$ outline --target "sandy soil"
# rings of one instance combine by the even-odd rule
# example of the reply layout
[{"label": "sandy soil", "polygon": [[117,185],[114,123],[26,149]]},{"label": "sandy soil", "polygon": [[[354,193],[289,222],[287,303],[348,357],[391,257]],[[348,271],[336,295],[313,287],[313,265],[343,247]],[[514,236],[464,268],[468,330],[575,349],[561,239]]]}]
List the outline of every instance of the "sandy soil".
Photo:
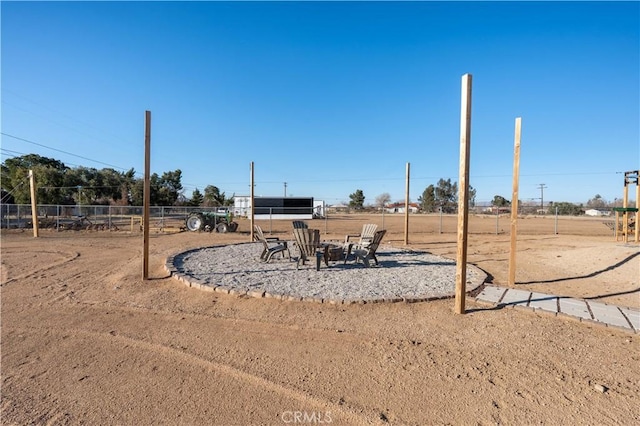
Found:
[{"label": "sandy soil", "polygon": [[[168,424],[203,425],[364,424],[632,424],[640,422],[640,379],[638,334],[513,308],[497,309],[467,300],[467,315],[453,314],[453,299],[429,302],[337,306],[224,295],[191,289],[168,276],[162,267],[167,256],[190,248],[247,241],[249,234],[153,234],[150,240],[150,280],[142,281],[142,237],[123,232],[43,231],[37,240],[29,231],[2,233],[1,368],[1,424]],[[518,234],[517,287],[548,293],[594,299],[623,306],[640,307],[640,250],[638,244],[616,242],[601,221],[562,220],[557,236],[553,219],[522,219]],[[469,261],[486,271],[494,284],[506,285],[509,253],[508,218],[503,218],[497,228],[495,218],[472,217],[470,222]],[[456,252],[455,217],[444,218],[442,235],[438,216],[411,219],[409,246],[453,258]],[[316,221],[328,240],[358,231],[363,223],[381,218],[352,217],[347,220]],[[386,216],[387,240],[399,247],[404,245],[403,218]],[[283,238],[290,223],[261,224]],[[242,222],[239,230],[248,230],[247,222]]]}]

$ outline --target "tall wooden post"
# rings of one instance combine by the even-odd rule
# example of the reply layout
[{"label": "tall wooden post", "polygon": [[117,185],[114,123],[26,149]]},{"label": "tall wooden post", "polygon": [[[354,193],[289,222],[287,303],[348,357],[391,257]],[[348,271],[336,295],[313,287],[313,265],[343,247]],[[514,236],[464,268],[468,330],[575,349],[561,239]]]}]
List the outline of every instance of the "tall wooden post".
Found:
[{"label": "tall wooden post", "polygon": [[640,242],[638,238],[639,236],[640,238],[640,221],[638,220],[638,216],[640,213],[640,171],[636,171],[636,237],[634,241],[637,242],[635,243]]},{"label": "tall wooden post", "polygon": [[508,284],[512,286],[515,284],[516,270],[516,251],[517,231],[519,180],[520,145],[521,141],[521,118],[517,117],[515,123],[514,154],[512,192],[511,212],[510,245],[509,270],[508,279]]},{"label": "tall wooden post", "polygon": [[144,176],[143,199],[143,280],[147,280],[149,277],[149,239],[150,205],[150,149],[151,127],[151,111],[145,111],[145,141]]},{"label": "tall wooden post", "polygon": [[250,217],[250,242],[254,241],[254,202],[254,163],[253,160],[250,164],[250,212],[251,210]]},{"label": "tall wooden post", "polygon": [[470,146],[471,104],[472,78],[471,74],[462,75],[461,100],[460,145],[459,186],[458,209],[457,246],[456,271],[455,308],[456,313],[461,314],[465,313],[466,281],[467,249],[468,221],[469,197],[469,176]]},{"label": "tall wooden post", "polygon": [[625,180],[623,192],[623,209],[624,207],[623,216],[623,223],[624,243],[628,243],[628,214],[627,207],[628,209],[628,190],[629,182],[625,174]]},{"label": "tall wooden post", "polygon": [[409,237],[408,239],[409,231],[409,196],[410,174],[410,163],[406,163],[406,179],[405,202],[405,215],[404,238],[404,244],[407,245],[409,244]]},{"label": "tall wooden post", "polygon": [[37,196],[35,176],[33,170],[29,170],[28,173],[30,185],[31,207],[32,212],[33,234],[34,238],[39,238],[39,227],[37,209],[37,200],[36,196]]}]

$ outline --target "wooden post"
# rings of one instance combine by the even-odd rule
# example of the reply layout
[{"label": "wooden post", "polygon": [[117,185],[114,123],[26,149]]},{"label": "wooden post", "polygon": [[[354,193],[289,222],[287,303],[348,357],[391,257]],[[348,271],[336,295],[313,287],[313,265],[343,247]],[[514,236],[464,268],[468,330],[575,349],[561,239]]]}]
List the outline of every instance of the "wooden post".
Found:
[{"label": "wooden post", "polygon": [[626,209],[628,208],[628,181],[625,175],[625,181],[623,193],[623,206],[624,210],[623,215],[623,226],[624,242],[628,244],[628,213]]},{"label": "wooden post", "polygon": [[250,217],[250,241],[253,242],[254,240],[254,183],[254,164],[253,160],[250,164],[250,208],[251,212]]},{"label": "wooden post", "polygon": [[520,146],[521,140],[521,118],[517,117],[515,122],[514,155],[513,171],[512,192],[511,212],[510,245],[509,270],[508,275],[508,284],[511,286],[515,285],[516,271],[516,252],[517,230],[519,179]]},{"label": "wooden post", "polygon": [[406,179],[405,202],[405,213],[404,242],[405,246],[409,244],[409,240],[408,236],[409,230],[409,196],[410,174],[410,163],[406,162]]},{"label": "wooden post", "polygon": [[634,241],[637,243],[638,242],[638,236],[640,236],[639,230],[640,226],[640,221],[638,221],[638,215],[640,212],[640,186],[637,185],[640,183],[640,171],[639,171],[637,172],[636,173],[636,210],[636,233]]},{"label": "wooden post", "polygon": [[32,212],[33,234],[34,238],[39,238],[39,229],[37,207],[37,202],[36,193],[37,195],[35,177],[33,170],[29,170],[28,173],[30,184],[31,206]]},{"label": "wooden post", "polygon": [[145,111],[145,139],[144,178],[143,201],[143,280],[147,280],[149,277],[149,245],[150,201],[150,149],[151,127],[151,111]]},{"label": "wooden post", "polygon": [[471,74],[462,75],[461,102],[460,141],[459,189],[458,208],[457,247],[456,270],[455,311],[459,314],[465,314],[466,282],[467,246],[468,224],[469,192],[469,176],[471,108],[471,100],[472,78]]}]

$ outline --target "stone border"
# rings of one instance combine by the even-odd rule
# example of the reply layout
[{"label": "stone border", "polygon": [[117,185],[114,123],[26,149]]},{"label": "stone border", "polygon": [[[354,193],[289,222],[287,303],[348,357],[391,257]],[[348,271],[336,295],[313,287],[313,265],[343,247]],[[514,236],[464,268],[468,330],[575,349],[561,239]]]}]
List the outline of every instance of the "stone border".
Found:
[{"label": "stone border", "polygon": [[[174,265],[174,260],[177,256],[186,254],[208,248],[215,247],[217,248],[227,246],[228,244],[223,245],[195,248],[166,257],[164,268],[170,275],[188,287],[194,288],[208,292],[213,292],[237,296],[246,296],[256,298],[266,298],[284,301],[296,301],[316,303],[324,303],[334,305],[343,305],[391,303],[415,303],[446,299],[450,299],[454,297],[455,293],[445,295],[418,297],[405,297],[358,299],[327,299],[297,296],[285,294],[273,294],[263,291],[243,291],[222,286],[208,285],[189,275],[179,272],[178,268]],[[467,291],[466,295],[473,295],[478,293],[483,288],[488,276],[483,270],[472,264],[468,264],[468,267],[474,268],[478,274],[479,279],[475,282],[471,281],[467,281],[467,285],[471,285],[472,289]],[[406,250],[402,248],[390,247],[399,250]]]}]

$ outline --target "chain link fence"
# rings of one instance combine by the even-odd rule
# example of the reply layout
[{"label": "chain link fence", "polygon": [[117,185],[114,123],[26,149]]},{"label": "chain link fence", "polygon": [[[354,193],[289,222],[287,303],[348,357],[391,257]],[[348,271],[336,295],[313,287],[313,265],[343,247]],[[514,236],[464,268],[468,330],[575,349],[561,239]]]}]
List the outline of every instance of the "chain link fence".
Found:
[{"label": "chain link fence", "polygon": [[[38,225],[43,229],[52,228],[58,230],[109,230],[140,231],[143,224],[143,206],[69,205],[37,205]],[[217,211],[218,207],[155,206],[150,208],[150,227],[163,231],[180,230],[184,228],[187,216],[192,212]],[[20,229],[33,227],[31,205],[21,204],[1,204],[0,209],[0,227],[6,229]]]},{"label": "chain link fence", "polygon": [[[142,232],[143,223],[143,206],[71,205],[37,205],[39,228],[59,231],[82,230]],[[366,223],[374,223],[392,233],[403,234],[405,226],[405,211],[365,209],[334,208],[328,207],[320,215],[314,213],[312,221],[314,227],[326,234],[342,231],[345,227],[357,231]],[[614,234],[614,221],[612,217],[596,217],[529,214],[519,214],[518,228],[520,233],[531,234],[564,234],[601,236]],[[217,207],[152,206],[150,210],[150,229],[154,232],[170,233],[186,230],[186,220],[191,212],[219,212],[221,208]],[[452,234],[457,230],[457,215],[440,212],[424,214],[413,211],[410,215],[410,233]],[[473,234],[490,234],[501,235],[508,234],[510,229],[510,213],[497,210],[493,212],[471,212],[469,232]],[[0,227],[4,229],[32,229],[31,204],[0,204]],[[256,216],[256,221],[267,233],[287,233],[290,229],[291,216],[274,214]],[[238,232],[250,232],[250,220],[245,216],[236,216],[232,219],[239,224]]]}]

